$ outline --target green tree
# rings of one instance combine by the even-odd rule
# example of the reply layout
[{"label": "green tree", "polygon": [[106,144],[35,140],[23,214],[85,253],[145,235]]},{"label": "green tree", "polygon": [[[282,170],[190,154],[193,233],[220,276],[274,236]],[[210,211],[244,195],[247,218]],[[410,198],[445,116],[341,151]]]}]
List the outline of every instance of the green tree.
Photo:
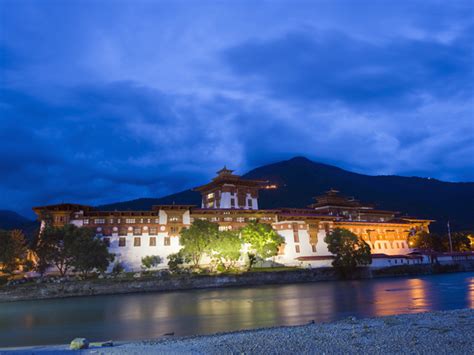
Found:
[{"label": "green tree", "polygon": [[99,272],[105,272],[110,264],[114,259],[114,254],[108,253],[108,248],[104,241],[97,237],[92,229],[88,228],[76,228],[74,232],[74,238],[71,246],[72,250],[70,252],[72,256],[70,265],[74,268],[74,271],[79,272],[83,277],[87,277],[92,270],[97,270]]},{"label": "green tree", "polygon": [[241,254],[242,242],[238,232],[234,231],[220,231],[217,236],[217,237],[211,244],[212,256],[214,260],[215,260],[226,269],[233,267],[240,257]]},{"label": "green tree", "polygon": [[55,266],[62,277],[73,268],[78,272],[85,276],[94,269],[101,271],[105,271],[114,256],[108,252],[108,248],[103,241],[96,237],[92,229],[84,227],[79,228],[72,224],[68,224],[61,227],[47,226],[41,233],[35,250],[38,260],[36,268],[39,272],[44,273],[49,266]]},{"label": "green tree", "polygon": [[35,250],[38,260],[36,268],[40,273],[44,273],[48,267],[55,266],[58,270],[61,276],[63,276],[69,271],[72,266],[74,243],[74,239],[76,236],[76,231],[78,228],[73,225],[69,224],[62,227],[55,227],[48,225],[44,228],[39,237]]},{"label": "green tree", "polygon": [[335,257],[332,264],[341,274],[343,276],[347,276],[355,270],[359,266],[372,264],[370,247],[363,239],[346,229],[337,228],[327,235],[324,240],[328,244],[328,249]]},{"label": "green tree", "polygon": [[[451,234],[452,245],[453,247],[453,251],[465,252],[466,251],[471,251],[471,241],[469,237],[469,233],[467,232],[455,232]],[[449,251],[450,249],[449,241],[449,237],[447,234],[443,239],[443,244],[444,250]]]},{"label": "green tree", "polygon": [[209,221],[201,220],[195,220],[190,227],[181,231],[180,236],[180,244],[182,245],[181,254],[184,257],[188,257],[195,268],[199,267],[202,257],[211,251],[211,244],[217,238],[218,230],[218,225]]},{"label": "green tree", "polygon": [[20,267],[23,263],[24,265],[27,252],[26,242],[22,231],[18,230],[8,231],[0,230],[0,270],[5,273],[11,274]]},{"label": "green tree", "polygon": [[154,267],[158,266],[162,261],[162,259],[160,256],[156,255],[149,255],[151,256],[146,256],[141,259],[142,267],[144,269],[149,270]]},{"label": "green tree", "polygon": [[443,240],[442,236],[438,234],[425,232],[423,231],[410,236],[409,235],[408,241],[410,248],[418,249],[427,252],[441,252],[445,251],[446,244]]},{"label": "green tree", "polygon": [[181,252],[171,254],[167,257],[169,261],[168,262],[168,267],[171,272],[177,272],[183,265],[184,264],[190,262],[190,258],[186,255],[185,255],[180,251]]},{"label": "green tree", "polygon": [[[253,222],[246,225],[241,231],[242,238],[245,243],[249,244],[249,248],[248,252],[249,256],[249,268],[253,267],[253,262],[259,258],[264,260],[270,257],[277,255],[279,246],[284,243],[284,238],[282,237],[268,224]],[[252,254],[255,257],[251,257]]]}]

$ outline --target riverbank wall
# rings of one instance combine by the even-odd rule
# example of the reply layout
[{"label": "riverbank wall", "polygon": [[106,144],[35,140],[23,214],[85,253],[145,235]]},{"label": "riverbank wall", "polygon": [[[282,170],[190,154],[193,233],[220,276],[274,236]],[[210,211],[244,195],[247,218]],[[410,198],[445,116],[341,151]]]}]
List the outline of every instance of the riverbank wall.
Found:
[{"label": "riverbank wall", "polygon": [[[231,287],[282,284],[303,283],[340,280],[339,276],[333,268],[320,268],[316,269],[300,269],[277,271],[259,271],[236,274],[204,275],[164,275],[158,276],[146,275],[135,278],[125,278],[121,277],[98,279],[62,281],[51,283],[32,283],[17,285],[5,285],[0,288],[0,302],[8,302],[84,296],[171,291],[197,289]],[[397,266],[379,269],[363,268],[358,269],[351,277],[351,279],[368,279],[386,277],[425,275],[440,273],[474,271],[474,263],[465,263],[463,264],[439,265],[413,265]]]}]

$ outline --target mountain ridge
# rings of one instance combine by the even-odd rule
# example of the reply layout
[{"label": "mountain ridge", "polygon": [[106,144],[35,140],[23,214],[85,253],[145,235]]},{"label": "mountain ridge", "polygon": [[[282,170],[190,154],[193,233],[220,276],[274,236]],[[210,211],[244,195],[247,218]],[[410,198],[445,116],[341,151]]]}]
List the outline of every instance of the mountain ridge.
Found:
[{"label": "mountain ridge", "polygon": [[[474,182],[445,182],[437,179],[417,177],[408,177],[393,175],[366,175],[345,170],[336,166],[312,161],[304,157],[299,156],[294,158],[257,167],[242,175],[243,178],[252,179],[267,180],[278,185],[278,190],[261,190],[259,198],[259,208],[298,207],[305,207],[313,202],[313,197],[319,195],[332,188],[339,190],[342,194],[354,197],[362,202],[373,203],[379,208],[398,211],[404,215],[437,220],[433,226],[433,230],[443,232],[448,219],[454,230],[474,229],[474,223],[468,201],[474,201]],[[98,206],[97,208],[107,210],[149,210],[153,204],[190,204],[200,206],[200,193],[189,189],[180,192],[158,198],[144,198]]]},{"label": "mountain ridge", "polygon": [[22,226],[29,224],[33,221],[25,217],[14,211],[8,210],[0,210],[0,229],[7,229],[19,228]]}]

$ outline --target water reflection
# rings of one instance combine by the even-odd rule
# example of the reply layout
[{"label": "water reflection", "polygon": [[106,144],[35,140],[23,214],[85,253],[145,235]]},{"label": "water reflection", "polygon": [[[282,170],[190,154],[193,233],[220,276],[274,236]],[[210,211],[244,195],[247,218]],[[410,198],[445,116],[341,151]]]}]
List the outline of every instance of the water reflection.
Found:
[{"label": "water reflection", "polygon": [[302,324],[312,320],[320,322],[335,320],[349,316],[366,317],[418,312],[441,309],[474,308],[474,273],[466,273],[415,278],[384,279],[367,281],[325,282],[321,283],[212,290],[108,296],[0,304],[0,346],[7,346],[64,343],[79,335],[94,340],[112,339],[117,340],[155,338],[172,331],[177,335],[191,335],[269,326]]},{"label": "water reflection", "polygon": [[468,284],[467,288],[468,288],[467,296],[467,300],[468,306],[466,307],[473,308],[474,308],[474,277],[472,277],[468,279]]}]

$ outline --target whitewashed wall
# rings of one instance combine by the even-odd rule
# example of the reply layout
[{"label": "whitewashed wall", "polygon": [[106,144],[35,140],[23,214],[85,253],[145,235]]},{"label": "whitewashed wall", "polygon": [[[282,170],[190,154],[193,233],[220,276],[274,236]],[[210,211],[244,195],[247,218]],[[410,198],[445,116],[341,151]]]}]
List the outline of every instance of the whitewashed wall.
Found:
[{"label": "whitewashed wall", "polygon": [[[126,247],[118,247],[120,237],[116,234],[110,237],[110,243],[109,252],[110,252],[116,255],[114,262],[120,262],[127,271],[137,271],[141,269],[141,259],[146,256],[160,256],[162,262],[157,268],[167,268],[168,258],[167,260],[168,255],[178,252],[181,248],[178,237],[170,237],[170,246],[164,245],[164,240],[168,233],[159,233],[156,235],[151,236],[147,234],[143,234],[140,236],[135,236],[131,234],[122,237],[126,238]],[[141,242],[141,246],[134,246],[134,237],[140,237]],[[156,237],[156,246],[150,246],[150,237]],[[108,270],[111,271],[113,265],[111,265]]]}]

